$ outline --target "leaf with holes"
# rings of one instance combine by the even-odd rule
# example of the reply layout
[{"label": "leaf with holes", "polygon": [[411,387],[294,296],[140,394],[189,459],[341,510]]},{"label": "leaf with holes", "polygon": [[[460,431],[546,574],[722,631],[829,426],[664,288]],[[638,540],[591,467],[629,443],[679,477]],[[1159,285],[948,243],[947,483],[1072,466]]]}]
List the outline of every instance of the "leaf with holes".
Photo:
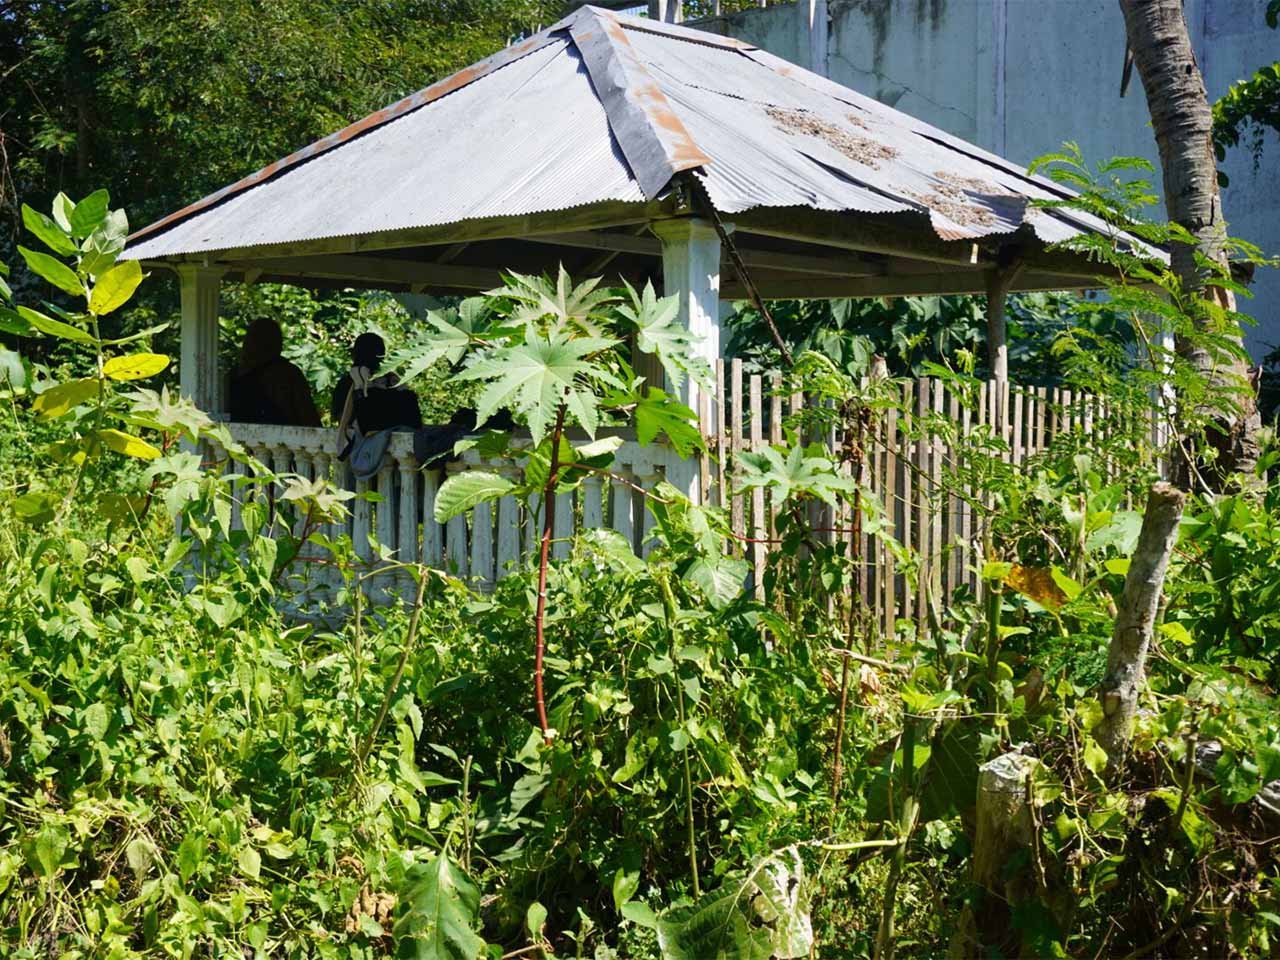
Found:
[{"label": "leaf with holes", "polygon": [[167,368],[171,359],[167,355],[152,353],[138,353],[123,357],[113,357],[104,363],[103,372],[106,377],[115,380],[138,380],[158,374]]},{"label": "leaf with holes", "polygon": [[95,314],[100,316],[113,312],[128,301],[143,279],[141,267],[137,261],[127,260],[114,266],[97,279],[90,297],[89,308]]}]

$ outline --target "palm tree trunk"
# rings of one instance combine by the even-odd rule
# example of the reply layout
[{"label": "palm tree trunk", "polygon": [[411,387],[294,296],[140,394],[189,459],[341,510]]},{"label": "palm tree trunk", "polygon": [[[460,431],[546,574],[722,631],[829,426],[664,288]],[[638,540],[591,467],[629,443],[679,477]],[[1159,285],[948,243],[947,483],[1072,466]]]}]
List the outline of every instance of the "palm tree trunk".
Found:
[{"label": "palm tree trunk", "polygon": [[[1197,265],[1196,253],[1225,266],[1226,222],[1223,215],[1211,137],[1212,115],[1202,75],[1194,56],[1180,0],[1119,0],[1126,26],[1128,44],[1144,88],[1161,161],[1166,207],[1170,220],[1189,230],[1197,243],[1173,245],[1171,266],[1187,293],[1203,295],[1229,310],[1236,309],[1232,292],[1208,285],[1206,272]],[[1177,349],[1209,383],[1213,406],[1207,412],[1214,424],[1207,439],[1219,454],[1212,474],[1220,480],[1234,471],[1251,476],[1258,457],[1256,432],[1260,424],[1248,366],[1242,357],[1222,355],[1202,342],[1178,342]],[[1237,347],[1242,343],[1238,326],[1228,332]],[[1197,311],[1202,326],[1210,323],[1208,312]],[[1187,477],[1181,476],[1180,485],[1187,486]]]}]

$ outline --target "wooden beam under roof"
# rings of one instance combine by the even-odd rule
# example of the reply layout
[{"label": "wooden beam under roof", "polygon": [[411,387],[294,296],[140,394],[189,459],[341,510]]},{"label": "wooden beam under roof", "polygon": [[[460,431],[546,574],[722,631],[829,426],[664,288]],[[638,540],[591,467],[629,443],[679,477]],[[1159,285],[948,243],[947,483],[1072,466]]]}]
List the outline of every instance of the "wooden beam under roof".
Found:
[{"label": "wooden beam under roof", "polygon": [[[763,269],[828,276],[877,276],[886,272],[882,261],[867,257],[846,254],[829,256],[807,255],[739,247],[738,251],[748,269]],[[529,241],[534,243],[661,257],[661,242],[653,237],[639,236],[613,231],[550,234],[528,237]]]},{"label": "wooden beam under roof", "polygon": [[[766,299],[835,299],[850,298],[984,294],[986,289],[986,273],[974,269],[968,273],[904,274],[865,278],[804,278],[791,275],[756,273],[752,275],[762,297]],[[1047,273],[1023,272],[1010,292],[1018,292],[1095,289],[1098,282],[1084,278]],[[745,285],[735,278],[722,278],[721,297],[726,300],[744,300],[750,298]]]}]

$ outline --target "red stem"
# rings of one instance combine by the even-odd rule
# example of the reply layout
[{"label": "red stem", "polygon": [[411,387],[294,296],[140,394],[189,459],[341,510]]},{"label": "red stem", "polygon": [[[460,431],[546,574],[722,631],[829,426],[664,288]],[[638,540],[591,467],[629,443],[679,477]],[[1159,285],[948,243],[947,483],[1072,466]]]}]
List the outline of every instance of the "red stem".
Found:
[{"label": "red stem", "polygon": [[552,539],[554,518],[553,505],[560,467],[559,460],[559,442],[563,429],[566,409],[563,404],[559,407],[552,437],[552,448],[548,478],[544,488],[542,505],[543,519],[539,561],[538,592],[535,619],[535,696],[538,718],[545,745],[550,745],[549,727],[546,711],[543,680],[545,643],[545,618],[547,591],[547,580],[550,544]]}]

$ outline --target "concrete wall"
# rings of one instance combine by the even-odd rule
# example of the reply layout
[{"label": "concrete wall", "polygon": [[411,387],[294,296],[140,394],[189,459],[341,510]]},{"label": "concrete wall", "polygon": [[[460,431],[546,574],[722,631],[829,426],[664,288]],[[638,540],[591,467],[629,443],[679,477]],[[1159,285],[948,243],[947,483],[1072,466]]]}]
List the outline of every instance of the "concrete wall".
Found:
[{"label": "concrete wall", "polygon": [[[747,40],[970,141],[1024,164],[1072,139],[1092,163],[1118,155],[1142,156],[1159,163],[1143,91],[1136,72],[1126,98],[1118,96],[1125,43],[1123,23],[1117,0],[827,0],[826,58],[811,54],[807,22],[795,4],[777,4],[697,23],[699,27]],[[1280,56],[1280,32],[1265,27],[1262,0],[1185,0],[1185,12],[1211,100],[1220,97],[1232,82]],[[1222,199],[1232,234],[1260,245],[1268,255],[1280,255],[1280,138],[1269,134],[1258,169],[1246,149],[1233,150],[1224,166],[1231,182]],[[1252,299],[1240,304],[1259,324],[1246,332],[1246,341],[1256,358],[1280,343],[1280,270],[1259,270]]]}]

